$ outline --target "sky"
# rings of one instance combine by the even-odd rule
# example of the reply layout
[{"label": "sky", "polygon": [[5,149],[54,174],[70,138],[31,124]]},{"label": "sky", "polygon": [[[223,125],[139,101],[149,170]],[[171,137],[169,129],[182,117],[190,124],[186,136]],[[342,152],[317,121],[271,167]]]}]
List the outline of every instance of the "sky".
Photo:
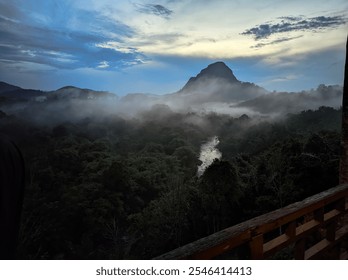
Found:
[{"label": "sky", "polygon": [[174,92],[182,88],[189,78],[196,75],[209,64],[218,61],[223,61],[230,67],[237,78],[242,81],[252,82],[271,91],[299,91],[315,88],[320,84],[343,84],[345,49],[348,26],[348,0],[265,0],[261,1],[249,0],[70,0],[0,0],[0,81],[31,89],[54,90],[67,85],[113,92],[121,96],[130,93],[145,93],[162,94]]}]

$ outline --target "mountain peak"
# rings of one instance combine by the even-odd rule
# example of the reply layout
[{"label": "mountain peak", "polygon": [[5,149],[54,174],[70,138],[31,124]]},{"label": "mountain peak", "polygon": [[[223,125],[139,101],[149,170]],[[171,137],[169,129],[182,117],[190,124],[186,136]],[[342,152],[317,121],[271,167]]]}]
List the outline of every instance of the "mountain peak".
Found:
[{"label": "mountain peak", "polygon": [[223,62],[219,61],[211,64],[206,67],[208,68],[203,69],[200,73],[199,75],[207,75],[219,78],[224,78],[229,80],[231,79],[235,82],[237,82],[238,81],[234,75],[231,69]]},{"label": "mountain peak", "polygon": [[199,74],[195,77],[191,77],[182,90],[186,90],[191,89],[195,87],[201,82],[202,82],[214,79],[222,79],[226,82],[231,84],[240,83],[240,82],[234,75],[232,71],[224,62],[218,61],[207,66],[205,69],[201,70]]},{"label": "mountain peak", "polygon": [[55,91],[51,92],[51,95],[54,96],[59,99],[69,98],[88,99],[94,99],[108,97],[106,98],[111,98],[113,99],[118,97],[115,94],[104,91],[97,91],[85,88],[81,88],[73,86],[65,86],[61,88],[60,88]]},{"label": "mountain peak", "polygon": [[81,89],[74,86],[65,86],[60,88],[56,91],[70,90],[72,90]]}]

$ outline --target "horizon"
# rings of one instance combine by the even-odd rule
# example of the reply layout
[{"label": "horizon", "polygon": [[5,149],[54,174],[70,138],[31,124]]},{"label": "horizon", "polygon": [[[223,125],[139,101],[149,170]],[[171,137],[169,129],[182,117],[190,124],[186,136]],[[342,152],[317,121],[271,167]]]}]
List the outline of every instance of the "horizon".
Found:
[{"label": "horizon", "polygon": [[[173,92],[163,93],[158,94],[149,92],[127,92],[124,94],[120,95],[114,92],[106,90],[99,90],[94,88],[80,87],[73,85],[68,84],[61,87],[49,90],[45,90],[40,88],[26,88],[18,86],[19,85],[9,83],[5,81],[0,81],[0,83],[4,83],[9,85],[18,87],[25,90],[34,90],[46,92],[56,91],[61,90],[67,88],[75,88],[83,90],[100,91],[106,92],[114,94],[119,97],[124,97],[128,95],[136,94],[155,95],[161,96],[162,95],[168,95],[179,92],[183,89],[188,82],[189,82],[190,78],[197,77],[200,72],[205,69],[209,66],[213,64],[222,62],[223,63],[230,69],[223,61],[215,61],[208,65],[203,69],[202,69],[197,73],[187,78],[186,82],[179,88]],[[274,92],[283,93],[281,92],[288,93],[298,93],[304,91],[309,91],[318,89],[321,85],[328,86],[326,87],[333,86],[338,86],[343,88],[343,84],[319,84],[311,88],[288,92],[284,91],[278,91],[274,90],[272,91],[265,89],[269,92],[268,93]],[[239,82],[250,82],[248,81],[244,81],[240,80],[236,77]],[[232,73],[235,77],[233,70],[232,69]],[[258,86],[257,84],[254,85]]]},{"label": "horizon", "polygon": [[11,2],[0,0],[0,31],[2,35],[0,62],[1,81],[24,88],[48,91],[68,86],[111,92],[121,96],[131,93],[167,94],[180,90],[188,80],[212,63],[222,61],[231,69],[238,80],[257,84],[269,91],[294,92],[315,88],[321,84],[343,86],[345,47],[347,36],[348,2],[340,0],[328,3],[324,1],[308,1],[304,3],[297,1],[281,1],[269,0],[258,3],[247,1],[186,1],[160,0],[155,3],[151,1],[119,1],[115,3],[109,0],[97,1],[93,0],[83,1],[27,1],[15,0]]}]

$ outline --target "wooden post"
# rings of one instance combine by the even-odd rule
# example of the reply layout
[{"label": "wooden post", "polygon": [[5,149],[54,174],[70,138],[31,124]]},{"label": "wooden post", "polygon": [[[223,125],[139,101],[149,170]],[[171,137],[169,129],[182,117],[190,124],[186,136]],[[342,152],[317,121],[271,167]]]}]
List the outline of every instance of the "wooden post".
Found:
[{"label": "wooden post", "polygon": [[303,260],[305,255],[305,238],[301,238],[303,239],[299,239],[295,244],[295,250],[294,255],[296,256],[294,256],[296,260]]},{"label": "wooden post", "polygon": [[289,224],[286,229],[285,233],[288,237],[293,238],[295,237],[296,233],[296,221],[294,221],[290,223]]},{"label": "wooden post", "polygon": [[249,244],[250,245],[251,257],[251,258],[256,260],[259,259],[263,259],[263,236],[264,235],[260,234],[254,237],[253,237]]},{"label": "wooden post", "polygon": [[345,210],[346,198],[342,198],[338,200],[335,204],[335,209],[341,211],[339,212],[344,212]]},{"label": "wooden post", "polygon": [[345,64],[344,83],[343,89],[342,110],[342,125],[341,146],[341,155],[340,164],[339,179],[339,183],[342,184],[348,183],[348,76],[348,39],[347,37],[346,50],[346,59]]},{"label": "wooden post", "polygon": [[319,209],[314,211],[314,219],[319,222],[322,223],[324,220],[324,210],[323,208],[319,208]]},{"label": "wooden post", "polygon": [[334,242],[335,241],[336,229],[337,225],[337,221],[336,220],[332,222],[327,226],[326,230],[327,228],[326,235],[326,239],[331,242]]}]

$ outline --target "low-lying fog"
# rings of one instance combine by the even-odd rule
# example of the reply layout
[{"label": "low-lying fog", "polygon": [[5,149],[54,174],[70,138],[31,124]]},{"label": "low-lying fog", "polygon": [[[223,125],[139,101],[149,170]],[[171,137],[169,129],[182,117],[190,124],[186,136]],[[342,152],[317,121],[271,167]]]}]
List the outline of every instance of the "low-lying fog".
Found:
[{"label": "low-lying fog", "polygon": [[123,118],[137,118],[141,120],[145,115],[151,115],[152,109],[160,118],[162,114],[173,113],[181,113],[186,114],[192,112],[201,115],[210,113],[225,114],[234,117],[239,117],[244,114],[252,117],[271,118],[282,117],[289,113],[296,113],[304,110],[315,109],[321,106],[327,106],[338,108],[341,106],[342,94],[342,87],[338,86],[328,86],[320,85],[317,89],[313,90],[294,93],[280,92],[265,93],[261,95],[257,94],[257,97],[244,100],[224,101],[211,98],[198,103],[199,93],[195,93],[195,99],[189,98],[190,94],[179,93],[168,95],[155,95],[137,94],[129,95],[120,99],[116,98],[97,98],[93,99],[71,98],[66,98],[67,92],[63,98],[56,98],[52,100],[45,100],[20,102],[0,103],[0,110],[10,115],[15,115],[38,122],[45,124],[54,124],[67,121],[76,121],[81,119],[90,117],[94,118],[103,117],[110,115],[117,115]]}]

